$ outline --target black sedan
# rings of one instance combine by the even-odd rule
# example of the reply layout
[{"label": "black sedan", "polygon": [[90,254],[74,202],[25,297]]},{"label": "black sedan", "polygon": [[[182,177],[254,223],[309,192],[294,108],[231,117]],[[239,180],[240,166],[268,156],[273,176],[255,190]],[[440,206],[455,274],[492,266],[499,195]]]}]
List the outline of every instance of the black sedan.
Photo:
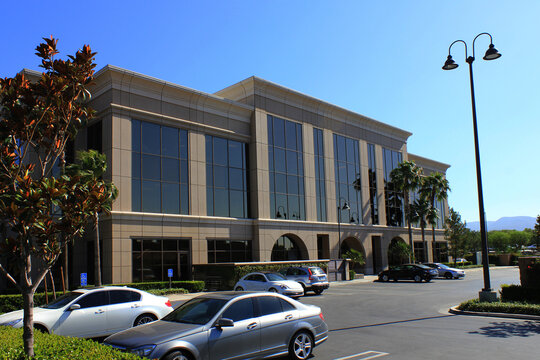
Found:
[{"label": "black sedan", "polygon": [[430,280],[438,275],[437,270],[424,265],[418,264],[404,264],[382,271],[378,276],[379,281],[388,282],[386,281],[392,280],[396,281],[401,280],[413,280],[416,282],[420,282],[423,280],[427,282],[432,281]]}]

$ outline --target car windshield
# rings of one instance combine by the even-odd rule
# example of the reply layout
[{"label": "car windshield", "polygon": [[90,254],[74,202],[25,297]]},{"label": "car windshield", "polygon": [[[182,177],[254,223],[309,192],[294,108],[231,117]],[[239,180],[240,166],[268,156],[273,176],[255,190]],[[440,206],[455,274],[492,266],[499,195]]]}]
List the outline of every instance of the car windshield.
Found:
[{"label": "car windshield", "polygon": [[309,268],[312,274],[315,275],[321,275],[325,274],[323,270],[318,267],[311,267]]},{"label": "car windshield", "polygon": [[53,309],[58,309],[62,307],[63,307],[77,298],[83,294],[82,292],[70,292],[47,304],[41,306],[42,308]]},{"label": "car windshield", "polygon": [[449,267],[443,264],[437,264],[440,268],[445,269],[449,269]]},{"label": "car windshield", "polygon": [[282,275],[278,273],[266,273],[266,278],[270,281],[282,281],[287,279]]},{"label": "car windshield", "polygon": [[191,300],[183,304],[169,314],[161,319],[165,321],[202,325],[208,323],[226,303],[226,300],[200,297]]}]

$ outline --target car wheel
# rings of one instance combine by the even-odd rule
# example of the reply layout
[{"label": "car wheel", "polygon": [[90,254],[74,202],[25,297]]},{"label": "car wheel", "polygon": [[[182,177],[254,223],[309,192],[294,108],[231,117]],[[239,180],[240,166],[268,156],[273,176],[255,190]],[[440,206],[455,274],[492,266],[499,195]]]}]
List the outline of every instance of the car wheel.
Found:
[{"label": "car wheel", "polygon": [[192,360],[192,357],[187,353],[183,351],[179,350],[177,350],[166,355],[163,359],[166,360]]},{"label": "car wheel", "polygon": [[295,360],[303,360],[308,359],[311,355],[313,350],[314,342],[311,334],[305,331],[300,331],[292,337],[289,346],[289,358]]},{"label": "car wheel", "polygon": [[448,279],[452,279],[453,277],[451,273],[450,272],[446,272],[448,273],[445,273],[445,278]]},{"label": "car wheel", "polygon": [[433,279],[429,277],[425,279],[425,282],[429,282]]},{"label": "car wheel", "polygon": [[42,325],[36,324],[38,325],[34,325],[34,330],[38,331],[42,333],[49,333],[46,327]]},{"label": "car wheel", "polygon": [[244,291],[244,289],[240,286],[239,286],[235,288],[235,291]]},{"label": "car wheel", "polygon": [[277,293],[278,292],[275,288],[271,288],[270,287],[269,292]]},{"label": "car wheel", "polygon": [[390,280],[388,275],[387,274],[383,274],[385,275],[382,275],[381,280],[384,282],[388,282]]},{"label": "car wheel", "polygon": [[420,282],[422,281],[422,277],[419,275],[415,275],[414,277],[414,281],[416,282]]},{"label": "car wheel", "polygon": [[323,290],[324,289],[315,289],[313,290],[316,295],[318,295],[322,294]]},{"label": "car wheel", "polygon": [[139,316],[138,316],[135,321],[134,323],[134,327],[137,326],[152,322],[158,319],[157,318],[157,317],[151,314],[143,314]]}]

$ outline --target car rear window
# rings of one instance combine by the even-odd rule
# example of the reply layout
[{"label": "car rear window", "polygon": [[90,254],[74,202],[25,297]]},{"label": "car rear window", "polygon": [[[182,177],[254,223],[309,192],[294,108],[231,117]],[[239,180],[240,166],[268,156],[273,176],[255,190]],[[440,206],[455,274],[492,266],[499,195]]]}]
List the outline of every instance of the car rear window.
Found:
[{"label": "car rear window", "polygon": [[131,302],[139,301],[141,297],[140,293],[134,291],[126,290],[112,290],[109,292],[110,296],[110,304],[115,304]]},{"label": "car rear window", "polygon": [[317,267],[311,267],[309,268],[312,274],[315,275],[323,275],[325,274],[323,270],[321,268]]}]

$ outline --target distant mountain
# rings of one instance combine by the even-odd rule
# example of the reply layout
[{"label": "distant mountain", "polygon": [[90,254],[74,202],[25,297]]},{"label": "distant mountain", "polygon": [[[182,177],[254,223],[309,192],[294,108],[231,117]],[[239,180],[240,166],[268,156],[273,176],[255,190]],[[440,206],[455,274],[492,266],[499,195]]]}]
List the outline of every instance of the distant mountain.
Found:
[{"label": "distant mountain", "polygon": [[[487,221],[487,231],[496,230],[516,230],[521,231],[527,228],[533,229],[536,222],[536,218],[527,216],[517,216],[515,217],[503,217],[496,221]],[[480,227],[478,220],[474,222],[467,222],[467,226],[470,230],[479,231]]]}]

